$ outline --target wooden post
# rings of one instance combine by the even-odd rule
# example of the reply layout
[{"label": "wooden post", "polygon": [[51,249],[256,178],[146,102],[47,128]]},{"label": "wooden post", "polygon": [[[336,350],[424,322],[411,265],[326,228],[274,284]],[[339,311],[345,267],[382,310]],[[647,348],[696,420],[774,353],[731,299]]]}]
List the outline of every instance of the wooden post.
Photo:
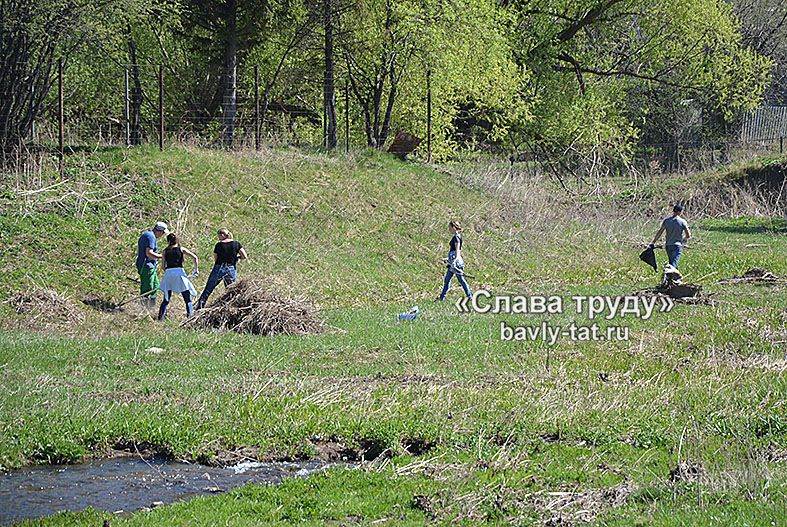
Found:
[{"label": "wooden post", "polygon": [[260,119],[259,87],[259,68],[257,64],[254,67],[255,84],[254,93],[255,115],[254,119],[255,123],[254,125],[255,133],[255,150],[260,150],[260,130],[261,126]]},{"label": "wooden post", "polygon": [[350,123],[349,92],[349,81],[346,81],[345,86],[345,153],[349,153],[350,139],[350,128],[349,121]]},{"label": "wooden post", "polygon": [[160,150],[163,150],[164,138],[164,101],[163,103],[164,95],[163,72],[163,65],[160,65],[158,74],[159,92],[159,146]]},{"label": "wooden post", "polygon": [[129,74],[128,69],[124,69],[124,76],[125,102],[124,106],[125,136],[125,146],[128,147],[130,146],[130,106],[129,83]]},{"label": "wooden post", "polygon": [[59,59],[58,64],[58,134],[59,156],[59,172],[61,178],[64,172],[64,82],[63,63],[62,59]]},{"label": "wooden post", "polygon": [[431,164],[432,158],[432,111],[431,88],[431,70],[427,70],[427,162]]}]

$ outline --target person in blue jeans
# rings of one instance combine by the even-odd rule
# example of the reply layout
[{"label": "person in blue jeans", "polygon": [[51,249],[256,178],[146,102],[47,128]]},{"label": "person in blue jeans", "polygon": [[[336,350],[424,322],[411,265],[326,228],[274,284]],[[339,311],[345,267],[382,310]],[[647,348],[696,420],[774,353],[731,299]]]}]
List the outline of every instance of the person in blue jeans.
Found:
[{"label": "person in blue jeans", "polygon": [[449,222],[449,230],[452,235],[449,245],[449,252],[446,260],[447,270],[444,280],[443,288],[437,300],[442,301],[445,297],[449,288],[451,279],[455,276],[462,287],[466,296],[471,297],[472,293],[464,277],[464,264],[461,253],[462,245],[462,238],[461,234],[462,228],[459,222],[453,220]]},{"label": "person in blue jeans", "polygon": [[650,245],[652,249],[664,231],[666,234],[666,240],[665,247],[670,265],[677,269],[678,262],[682,253],[683,244],[692,236],[686,220],[682,216],[684,208],[680,205],[675,205],[673,209],[673,215],[663,220],[661,226]]},{"label": "person in blue jeans", "polygon": [[226,288],[237,280],[237,273],[236,266],[239,259],[246,260],[248,256],[245,250],[240,243],[234,240],[231,232],[227,228],[223,228],[218,231],[218,242],[214,248],[214,265],[210,274],[206,285],[197,303],[195,309],[200,309],[205,306],[210,295],[220,282],[224,282]]}]

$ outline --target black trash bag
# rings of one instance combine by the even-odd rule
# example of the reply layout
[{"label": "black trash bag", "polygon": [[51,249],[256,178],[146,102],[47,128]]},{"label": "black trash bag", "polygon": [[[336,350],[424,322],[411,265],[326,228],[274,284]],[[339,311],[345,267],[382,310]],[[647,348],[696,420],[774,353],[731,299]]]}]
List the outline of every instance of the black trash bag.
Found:
[{"label": "black trash bag", "polygon": [[657,263],[656,258],[653,247],[649,247],[643,251],[639,256],[641,260],[653,268],[654,272],[657,272]]}]

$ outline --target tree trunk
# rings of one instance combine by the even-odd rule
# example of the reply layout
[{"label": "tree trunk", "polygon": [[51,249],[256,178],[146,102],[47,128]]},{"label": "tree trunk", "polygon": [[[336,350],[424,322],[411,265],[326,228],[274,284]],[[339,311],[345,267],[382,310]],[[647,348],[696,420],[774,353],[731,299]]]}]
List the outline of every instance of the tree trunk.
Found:
[{"label": "tree trunk", "polygon": [[326,147],[330,150],[335,149],[337,142],[337,122],[335,92],[335,81],[334,76],[335,70],[333,52],[333,22],[332,18],[333,0],[323,0],[324,15],[325,51],[324,94],[324,106],[327,123],[326,134]]},{"label": "tree trunk", "polygon": [[390,85],[386,109],[382,126],[378,140],[378,144],[381,149],[384,146],[389,134],[393,108],[397,89],[398,79],[396,75],[396,66],[393,60],[391,62]]},{"label": "tree trunk", "polygon": [[232,147],[234,139],[235,120],[237,111],[237,53],[238,45],[237,22],[237,0],[228,0],[226,25],[227,37],[225,51],[225,61],[224,84],[222,109],[223,142],[225,147]]},{"label": "tree trunk", "polygon": [[376,148],[380,148],[380,113],[382,101],[382,97],[385,80],[385,75],[382,69],[378,71],[375,84],[373,90],[373,95],[372,99],[373,103],[373,146]]},{"label": "tree trunk", "polygon": [[4,28],[0,25],[0,47],[4,52],[0,54],[0,145],[3,151],[20,146],[29,135],[34,121],[51,87],[55,49],[56,45],[53,41],[37,47],[24,28],[17,26]]}]

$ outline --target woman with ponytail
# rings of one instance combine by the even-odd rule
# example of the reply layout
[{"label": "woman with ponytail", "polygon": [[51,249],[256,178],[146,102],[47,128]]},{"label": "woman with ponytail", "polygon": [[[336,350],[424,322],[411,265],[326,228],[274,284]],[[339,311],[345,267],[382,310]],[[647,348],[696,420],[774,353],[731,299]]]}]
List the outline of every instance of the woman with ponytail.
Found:
[{"label": "woman with ponytail", "polygon": [[462,238],[461,234],[462,228],[458,221],[453,220],[449,222],[449,230],[452,235],[449,245],[449,250],[448,257],[445,261],[447,265],[447,271],[444,280],[443,288],[437,300],[442,301],[446,295],[450,285],[451,278],[455,276],[462,287],[466,296],[470,297],[472,294],[468,285],[464,277],[464,264],[461,253],[462,245]]},{"label": "woman with ponytail", "polygon": [[163,257],[165,273],[158,288],[165,294],[159,310],[158,320],[164,320],[171,297],[173,293],[181,293],[186,306],[187,317],[192,315],[192,299],[196,297],[197,293],[183,267],[183,258],[185,254],[195,261],[195,276],[198,272],[199,259],[193,252],[181,246],[177,237],[173,232],[167,235],[168,246],[163,253]]},{"label": "woman with ponytail", "polygon": [[237,273],[236,266],[239,259],[247,259],[248,255],[240,243],[234,240],[231,232],[225,228],[217,230],[218,240],[214,248],[214,266],[208,279],[208,281],[197,304],[196,308],[199,309],[205,306],[210,295],[222,280],[226,287],[237,281]]}]

